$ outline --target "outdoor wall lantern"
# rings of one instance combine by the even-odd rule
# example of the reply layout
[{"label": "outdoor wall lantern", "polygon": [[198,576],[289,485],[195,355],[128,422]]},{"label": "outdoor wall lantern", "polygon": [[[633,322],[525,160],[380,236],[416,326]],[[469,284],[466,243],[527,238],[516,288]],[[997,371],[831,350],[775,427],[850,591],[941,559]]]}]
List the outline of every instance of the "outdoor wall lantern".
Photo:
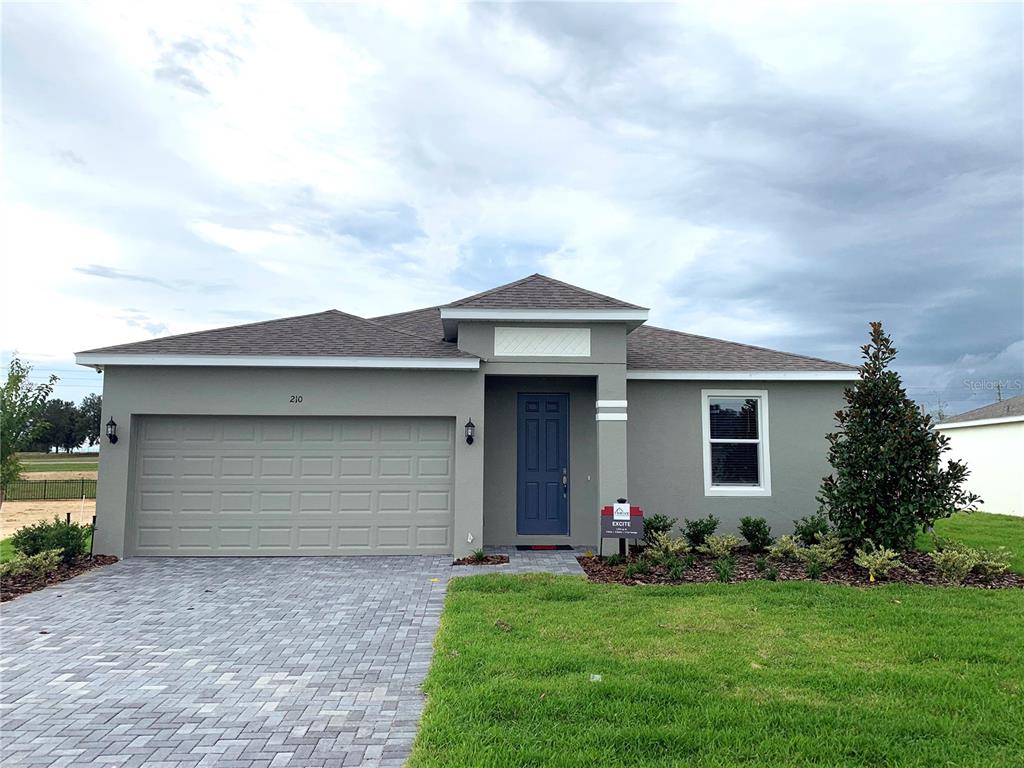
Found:
[{"label": "outdoor wall lantern", "polygon": [[117,425],[115,421],[111,418],[106,425],[106,435],[110,443],[115,445],[118,441],[118,437],[116,433]]},{"label": "outdoor wall lantern", "polygon": [[471,445],[474,443],[475,433],[476,428],[471,418],[465,425],[465,437],[467,445]]}]

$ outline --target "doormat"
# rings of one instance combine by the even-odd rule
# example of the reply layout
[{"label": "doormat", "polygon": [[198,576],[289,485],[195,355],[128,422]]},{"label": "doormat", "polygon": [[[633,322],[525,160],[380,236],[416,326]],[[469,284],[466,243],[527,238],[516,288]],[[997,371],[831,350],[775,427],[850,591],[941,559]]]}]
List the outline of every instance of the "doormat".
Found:
[{"label": "doormat", "polygon": [[573,547],[569,545],[517,545],[516,549],[520,551],[550,551],[554,550],[563,551],[569,551],[573,550]]}]

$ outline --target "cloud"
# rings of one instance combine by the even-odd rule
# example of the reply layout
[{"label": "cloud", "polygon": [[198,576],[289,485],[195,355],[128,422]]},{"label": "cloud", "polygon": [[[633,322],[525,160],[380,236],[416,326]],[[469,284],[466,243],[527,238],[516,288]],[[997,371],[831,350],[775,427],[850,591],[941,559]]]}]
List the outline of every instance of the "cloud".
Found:
[{"label": "cloud", "polygon": [[[785,3],[784,7],[734,3],[711,5],[550,4],[410,6],[311,5],[15,6],[4,9],[5,209],[14,212],[12,234],[0,233],[17,254],[16,278],[40,286],[38,295],[0,307],[0,346],[57,352],[141,338],[163,324],[172,332],[335,307],[369,315],[442,302],[538,271],[648,306],[657,324],[829,358],[855,362],[870,320],[883,319],[901,351],[898,362],[913,395],[963,411],[986,394],[963,383],[972,376],[1010,379],[1024,375],[1019,350],[1024,331],[1021,6],[1012,4],[918,6]],[[88,323],[16,322],[37,303],[70,307]],[[138,313],[109,312],[128,292]]]}]

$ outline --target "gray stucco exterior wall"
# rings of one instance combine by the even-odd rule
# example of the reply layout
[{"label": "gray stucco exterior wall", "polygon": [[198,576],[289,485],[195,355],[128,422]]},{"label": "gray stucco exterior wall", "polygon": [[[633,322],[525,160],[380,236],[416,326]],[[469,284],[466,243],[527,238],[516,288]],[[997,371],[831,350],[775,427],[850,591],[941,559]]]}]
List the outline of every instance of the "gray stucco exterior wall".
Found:
[{"label": "gray stucco exterior wall", "polygon": [[[564,543],[579,546],[593,545],[597,542],[598,474],[597,439],[595,415],[595,378],[491,376],[486,381],[485,411],[491,437],[484,448],[484,542],[495,545]],[[517,394],[528,393],[568,393],[570,405],[569,441],[570,455],[569,498],[570,518],[570,536],[519,536],[516,531],[517,477]]]},{"label": "gray stucco exterior wall", "polygon": [[[103,424],[112,418],[118,423],[118,444],[105,443],[100,453],[95,552],[124,557],[133,470],[131,464],[136,415],[386,416],[453,416],[456,424],[454,498],[454,554],[462,557],[481,542],[483,523],[483,446],[487,438],[484,410],[483,374],[478,370],[456,371],[248,368],[126,367],[108,366],[104,374]],[[461,425],[472,418],[477,427],[477,440],[471,447],[460,437]],[[291,394],[302,394],[302,404],[290,403]],[[475,544],[466,543],[471,532]]]},{"label": "gray stucco exterior wall", "polygon": [[[834,413],[843,406],[844,382],[728,381],[655,381],[631,380],[627,382],[628,402],[628,479],[631,502],[641,505],[646,515],[663,514],[679,519],[716,515],[721,521],[719,532],[736,532],[740,518],[746,515],[766,517],[775,536],[792,532],[793,520],[817,511],[815,497],[823,477],[828,474],[826,434],[834,429]],[[771,487],[770,497],[705,497],[704,487],[701,407],[701,390],[768,390]]]}]

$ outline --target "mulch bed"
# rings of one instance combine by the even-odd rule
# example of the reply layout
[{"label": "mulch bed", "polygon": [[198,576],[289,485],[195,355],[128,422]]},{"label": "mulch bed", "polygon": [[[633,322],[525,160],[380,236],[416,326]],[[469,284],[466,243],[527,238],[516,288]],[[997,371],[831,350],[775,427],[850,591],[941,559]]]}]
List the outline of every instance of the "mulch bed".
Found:
[{"label": "mulch bed", "polygon": [[509,563],[509,556],[502,554],[487,555],[482,559],[476,559],[472,557],[465,557],[453,561],[452,565],[457,566],[472,566],[499,565]]},{"label": "mulch bed", "polygon": [[107,555],[84,556],[71,565],[61,564],[54,572],[44,579],[37,579],[29,575],[5,578],[0,583],[0,602],[5,602],[48,586],[66,581],[94,568],[112,564],[118,561],[118,557]]},{"label": "mulch bed", "polygon": [[[903,565],[871,583],[866,571],[855,564],[851,558],[845,558],[821,575],[819,582],[863,587],[897,583],[936,586],[952,586],[941,579],[933,561],[923,552],[907,552],[900,555]],[[595,582],[631,585],[650,584],[654,585],[696,583],[711,583],[719,581],[712,566],[715,558],[707,555],[697,555],[692,567],[684,571],[682,580],[671,580],[663,566],[651,566],[649,574],[624,576],[626,563],[637,560],[632,554],[625,564],[609,565],[604,558],[582,556],[577,559],[590,580]],[[758,556],[743,550],[737,550],[733,555],[736,561],[736,570],[731,582],[765,579],[764,572],[758,571],[755,565]],[[968,577],[963,586],[987,589],[1008,588],[1024,588],[1024,575],[1011,572],[985,583],[976,577]],[[768,559],[768,569],[775,568],[778,572],[777,581],[811,580],[806,575],[802,562]]]}]

